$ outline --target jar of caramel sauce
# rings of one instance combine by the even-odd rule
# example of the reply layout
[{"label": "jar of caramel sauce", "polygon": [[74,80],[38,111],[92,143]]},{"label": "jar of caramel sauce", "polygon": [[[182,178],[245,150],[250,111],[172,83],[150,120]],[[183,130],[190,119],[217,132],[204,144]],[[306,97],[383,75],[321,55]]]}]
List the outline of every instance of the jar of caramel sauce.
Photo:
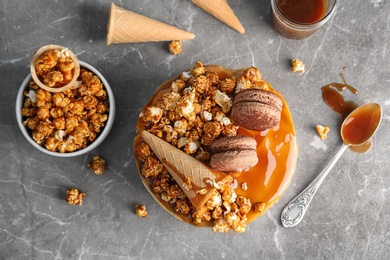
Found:
[{"label": "jar of caramel sauce", "polygon": [[295,39],[302,39],[308,37],[313,34],[329,20],[334,12],[337,0],[271,0],[271,13],[272,25],[279,33],[288,38]]}]

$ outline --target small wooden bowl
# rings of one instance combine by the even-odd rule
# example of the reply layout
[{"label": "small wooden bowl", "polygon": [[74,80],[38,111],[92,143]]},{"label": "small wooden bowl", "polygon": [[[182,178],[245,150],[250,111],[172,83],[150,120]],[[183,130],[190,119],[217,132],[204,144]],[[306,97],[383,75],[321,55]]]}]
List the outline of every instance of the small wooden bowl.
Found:
[{"label": "small wooden bowl", "polygon": [[37,85],[41,88],[47,91],[52,92],[62,92],[74,86],[80,74],[80,65],[78,59],[74,53],[68,49],[69,55],[73,61],[75,66],[73,70],[73,77],[71,81],[67,84],[59,88],[55,88],[46,86],[43,82],[41,82],[36,73],[35,65],[36,61],[45,51],[50,50],[58,50],[60,51],[67,48],[64,47],[59,45],[55,45],[49,44],[51,45],[46,45],[37,50],[33,56],[31,61],[30,68],[32,78]]}]

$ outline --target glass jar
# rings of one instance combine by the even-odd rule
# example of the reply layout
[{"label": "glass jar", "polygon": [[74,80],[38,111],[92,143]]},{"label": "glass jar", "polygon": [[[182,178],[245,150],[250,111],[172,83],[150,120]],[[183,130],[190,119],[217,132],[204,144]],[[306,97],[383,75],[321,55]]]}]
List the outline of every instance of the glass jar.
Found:
[{"label": "glass jar", "polygon": [[[319,0],[315,1],[311,0],[271,0],[271,13],[272,25],[279,33],[288,38],[295,39],[302,39],[308,37],[313,34],[329,20],[334,12],[337,0]],[[307,7],[311,5],[311,8],[317,8],[317,17],[309,17],[313,14],[313,10],[308,11]],[[295,5],[301,5],[299,6],[293,6]]]}]

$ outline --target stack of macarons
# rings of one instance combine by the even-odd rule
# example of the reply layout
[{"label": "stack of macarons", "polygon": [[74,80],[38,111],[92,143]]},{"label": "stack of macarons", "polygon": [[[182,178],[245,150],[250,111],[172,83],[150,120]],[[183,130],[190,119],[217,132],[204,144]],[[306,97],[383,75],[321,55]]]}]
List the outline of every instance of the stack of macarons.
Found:
[{"label": "stack of macarons", "polygon": [[[282,108],[283,104],[281,99],[274,93],[262,89],[252,88],[238,92],[235,96],[231,113],[231,117],[235,124],[245,128],[259,131],[263,131],[278,125],[280,122]],[[211,147],[213,154],[211,157],[210,166],[217,171],[232,172],[242,172],[247,171],[258,163],[258,156],[256,150],[257,144],[256,140],[251,137],[240,135],[221,138],[215,141]]]}]

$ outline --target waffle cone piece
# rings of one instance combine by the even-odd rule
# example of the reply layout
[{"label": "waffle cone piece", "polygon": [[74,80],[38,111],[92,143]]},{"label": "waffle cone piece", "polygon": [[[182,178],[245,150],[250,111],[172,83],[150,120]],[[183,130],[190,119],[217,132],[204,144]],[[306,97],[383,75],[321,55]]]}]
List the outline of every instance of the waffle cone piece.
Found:
[{"label": "waffle cone piece", "polygon": [[112,3],[111,6],[108,24],[107,45],[114,43],[150,42],[194,39],[195,35],[189,32],[153,19],[119,7]]},{"label": "waffle cone piece", "polygon": [[193,3],[212,15],[229,26],[241,33],[243,33],[246,31],[230,7],[226,0],[192,0]]},{"label": "waffle cone piece", "polygon": [[[204,181],[209,180],[215,182],[225,182],[232,181],[232,177],[221,172],[214,171],[210,170],[207,166],[196,159],[152,134],[144,130],[141,134],[142,138],[146,142],[157,157],[163,164],[181,188],[194,207],[199,211],[200,211],[211,196],[216,189],[208,184]],[[192,189],[186,188],[184,184],[187,178],[189,178],[193,187]],[[196,190],[206,189],[207,193],[203,195],[197,193]]]}]

